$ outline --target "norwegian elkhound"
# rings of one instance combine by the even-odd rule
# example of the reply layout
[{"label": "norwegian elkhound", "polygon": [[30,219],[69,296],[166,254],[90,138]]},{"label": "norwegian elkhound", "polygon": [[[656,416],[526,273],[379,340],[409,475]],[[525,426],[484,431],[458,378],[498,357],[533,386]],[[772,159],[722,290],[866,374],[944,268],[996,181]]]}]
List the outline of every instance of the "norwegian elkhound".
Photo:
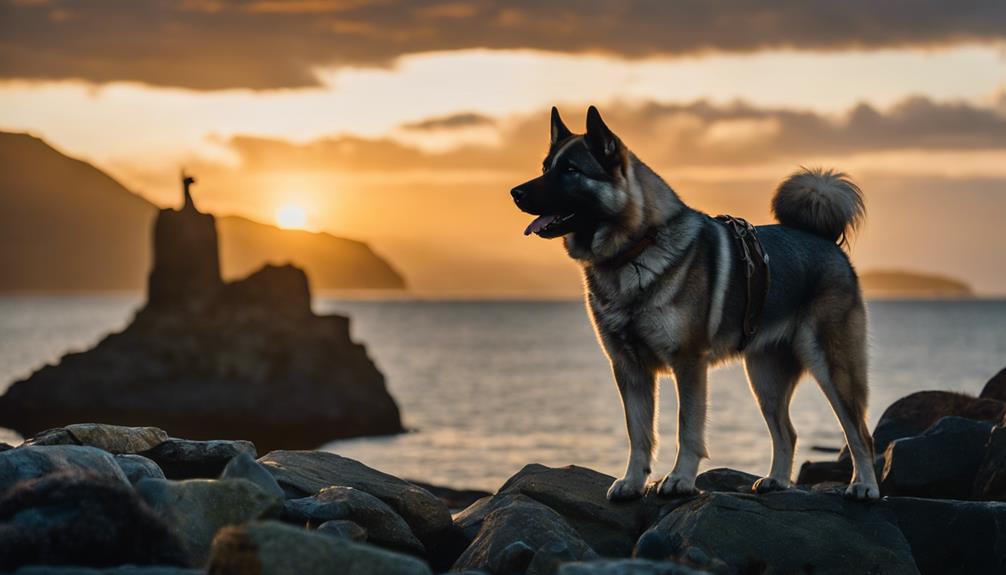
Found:
[{"label": "norwegian elkhound", "polygon": [[[522,211],[537,216],[524,232],[546,238],[562,237],[568,254],[584,268],[587,306],[601,344],[610,361],[625,411],[630,447],[626,474],[611,485],[607,498],[620,501],[643,495],[657,447],[656,414],[659,374],[672,373],[678,390],[678,451],[673,469],[654,487],[660,495],[692,495],[700,459],[708,457],[704,440],[709,366],[743,356],[750,385],[767,422],[774,446],[770,474],[751,488],[758,493],[790,487],[796,435],[789,416],[789,404],[799,378],[809,371],[825,393],[843,429],[854,462],[854,474],[846,495],[856,499],[874,499],[880,496],[873,466],[873,443],[865,420],[867,400],[866,312],[857,277],[842,246],[866,215],[861,190],[842,173],[805,169],[790,176],[778,188],[771,205],[779,224],[748,228],[766,257],[768,280],[761,294],[753,292],[748,279],[751,259],[734,226],[688,207],[671,187],[643,162],[607,127],[595,107],[588,108],[585,134],[572,134],[552,108],[550,145],[541,175],[512,189],[512,197]],[[757,298],[757,325],[749,334],[745,326]]]}]

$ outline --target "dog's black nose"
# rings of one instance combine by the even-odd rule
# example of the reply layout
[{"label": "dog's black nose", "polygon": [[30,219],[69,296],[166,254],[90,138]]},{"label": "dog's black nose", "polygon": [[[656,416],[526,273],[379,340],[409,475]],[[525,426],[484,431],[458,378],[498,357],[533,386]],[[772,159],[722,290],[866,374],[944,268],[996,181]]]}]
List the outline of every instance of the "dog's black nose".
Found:
[{"label": "dog's black nose", "polygon": [[519,187],[511,189],[511,194],[515,202],[519,204],[525,195],[525,191]]}]

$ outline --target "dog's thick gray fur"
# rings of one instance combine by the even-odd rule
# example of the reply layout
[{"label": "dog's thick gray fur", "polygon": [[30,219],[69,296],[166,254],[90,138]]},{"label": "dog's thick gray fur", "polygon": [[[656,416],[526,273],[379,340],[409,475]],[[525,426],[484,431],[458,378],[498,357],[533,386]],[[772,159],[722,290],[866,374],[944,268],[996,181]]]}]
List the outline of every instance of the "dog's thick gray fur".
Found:
[{"label": "dog's thick gray fur", "polygon": [[854,461],[854,476],[846,494],[859,500],[880,497],[873,465],[873,444],[866,422],[867,392],[866,313],[856,274],[840,245],[866,214],[860,190],[841,172],[801,170],[781,183],[771,204],[780,225],[759,226],[756,231],[770,260],[771,282],[755,335],[742,344],[747,287],[738,248],[725,225],[685,205],[676,193],[609,130],[594,107],[588,109],[586,134],[573,135],[553,108],[550,150],[541,175],[511,191],[519,208],[538,217],[527,230],[543,237],[562,237],[569,254],[583,266],[587,305],[602,347],[609,358],[625,410],[630,446],[626,472],[608,491],[609,500],[631,499],[643,495],[657,449],[657,403],[660,374],[672,373],[678,393],[678,451],[673,468],[655,487],[662,496],[693,494],[700,459],[708,457],[704,439],[707,398],[707,368],[729,359],[742,358],[755,396],[767,422],[774,446],[770,473],[753,485],[756,493],[790,487],[796,438],[789,416],[789,404],[798,379],[808,371],[823,389],[844,431]]}]

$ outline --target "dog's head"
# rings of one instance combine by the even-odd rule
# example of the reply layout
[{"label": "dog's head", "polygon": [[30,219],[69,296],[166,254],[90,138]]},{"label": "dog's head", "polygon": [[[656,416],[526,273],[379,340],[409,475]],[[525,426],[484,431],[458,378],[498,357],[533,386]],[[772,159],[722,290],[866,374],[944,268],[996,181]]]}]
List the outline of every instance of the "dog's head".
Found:
[{"label": "dog's head", "polygon": [[556,108],[552,107],[550,147],[544,161],[542,175],[512,189],[511,194],[518,208],[537,217],[526,228],[525,235],[535,234],[544,238],[563,237],[570,255],[578,259],[594,259],[609,255],[648,224],[644,215],[650,210],[644,207],[646,197],[637,182],[635,171],[641,165],[603,121],[597,109],[591,105],[587,113],[585,134],[574,134],[565,126]]}]

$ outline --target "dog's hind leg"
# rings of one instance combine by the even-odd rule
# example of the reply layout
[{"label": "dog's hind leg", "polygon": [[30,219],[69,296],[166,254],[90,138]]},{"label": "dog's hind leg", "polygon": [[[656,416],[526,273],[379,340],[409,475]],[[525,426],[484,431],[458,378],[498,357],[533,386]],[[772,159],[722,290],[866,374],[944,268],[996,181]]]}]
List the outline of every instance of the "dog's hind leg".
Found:
[{"label": "dog's hind leg", "polygon": [[854,471],[852,481],[845,494],[852,499],[877,499],[880,495],[874,465],[874,450],[873,441],[866,422],[867,388],[866,322],[862,303],[858,303],[852,310],[838,318],[819,322],[816,331],[805,327],[798,336],[797,347],[802,359],[822,388],[842,426],[853,459]]},{"label": "dog's hind leg", "polygon": [[630,452],[625,475],[612,484],[607,493],[607,499],[614,501],[634,499],[642,496],[648,479],[657,445],[656,424],[657,411],[658,384],[655,371],[639,364],[634,359],[613,357],[612,366],[623,404],[630,443]]},{"label": "dog's hind leg", "polygon": [[695,481],[701,459],[708,457],[704,439],[707,405],[707,364],[703,359],[678,360],[673,367],[678,396],[678,446],[676,460],[672,471],[663,478],[657,487],[659,495],[672,496],[690,495],[696,493]]},{"label": "dog's hind leg", "polygon": [[797,435],[790,419],[789,408],[791,399],[798,380],[803,371],[802,366],[791,350],[784,348],[776,348],[749,354],[745,359],[745,366],[750,384],[767,424],[773,444],[773,454],[770,474],[754,483],[752,490],[757,493],[785,489],[791,486],[791,478]]}]

